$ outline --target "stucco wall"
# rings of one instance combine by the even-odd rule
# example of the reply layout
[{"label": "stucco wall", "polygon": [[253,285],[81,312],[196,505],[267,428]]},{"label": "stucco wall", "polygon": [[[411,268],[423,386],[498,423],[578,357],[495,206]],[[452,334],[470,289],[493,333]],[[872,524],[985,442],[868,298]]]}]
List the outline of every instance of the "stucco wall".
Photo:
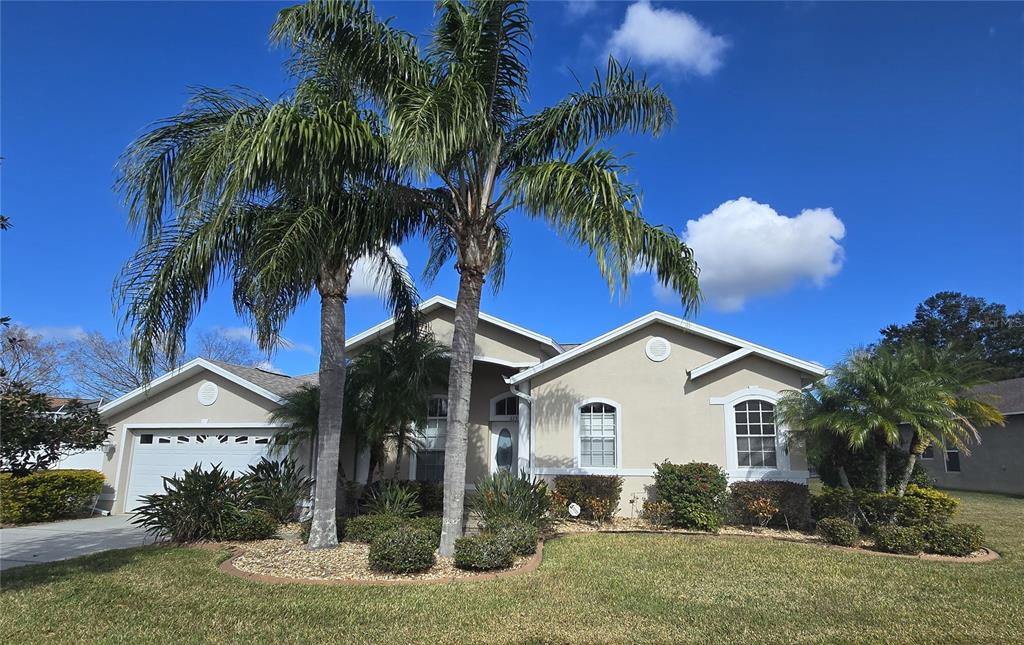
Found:
[{"label": "stucco wall", "polygon": [[984,428],[979,431],[981,442],[971,446],[970,454],[960,453],[961,472],[946,472],[944,456],[940,446],[934,447],[934,459],[922,460],[921,464],[941,488],[1024,495],[1024,415],[1007,416],[1005,427]]},{"label": "stucco wall", "polygon": [[[268,423],[268,412],[274,408],[276,404],[216,374],[204,371],[186,379],[170,389],[151,395],[130,408],[111,415],[107,420],[112,432],[110,439],[116,446],[112,454],[104,460],[102,471],[107,481],[104,500],[116,512],[122,511],[131,458],[132,438],[125,430],[126,425],[151,424],[254,423]],[[216,402],[208,407],[200,404],[197,397],[200,385],[207,380],[216,384],[220,390]],[[308,453],[304,450],[295,456],[302,463],[308,459]],[[110,500],[116,484],[116,499]]]},{"label": "stucco wall", "polygon": [[[620,411],[621,461],[617,468],[627,476],[620,512],[627,512],[629,495],[642,492],[653,464],[667,459],[679,463],[702,461],[726,466],[726,437],[725,406],[710,404],[711,397],[722,397],[752,386],[777,392],[801,388],[803,373],[758,357],[749,356],[691,382],[686,371],[731,352],[734,348],[657,322],[531,379],[531,394],[534,398],[533,410],[535,469],[560,469],[576,467],[574,437],[576,407],[585,399],[600,398],[616,403]],[[671,356],[661,362],[653,362],[645,355],[646,342],[653,336],[665,337],[672,346]],[[790,454],[790,471],[807,470],[803,455]]]},{"label": "stucco wall", "polygon": [[[477,332],[475,355],[494,358],[516,363],[535,363],[554,355],[554,350],[538,342],[483,320],[479,320]],[[443,307],[430,312],[424,317],[424,321],[429,327],[438,341],[450,347],[454,328],[454,310]]]}]

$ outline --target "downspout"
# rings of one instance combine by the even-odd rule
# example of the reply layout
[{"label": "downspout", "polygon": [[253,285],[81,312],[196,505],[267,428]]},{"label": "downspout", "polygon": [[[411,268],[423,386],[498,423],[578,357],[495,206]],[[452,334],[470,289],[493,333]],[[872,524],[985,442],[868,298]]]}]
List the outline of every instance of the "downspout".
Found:
[{"label": "downspout", "polygon": [[516,384],[511,384],[509,378],[504,379],[509,386],[510,392],[518,398],[526,403],[529,409],[528,434],[527,432],[529,446],[528,459],[528,468],[531,478],[534,472],[534,420],[532,406],[534,399],[529,395],[519,390]]}]

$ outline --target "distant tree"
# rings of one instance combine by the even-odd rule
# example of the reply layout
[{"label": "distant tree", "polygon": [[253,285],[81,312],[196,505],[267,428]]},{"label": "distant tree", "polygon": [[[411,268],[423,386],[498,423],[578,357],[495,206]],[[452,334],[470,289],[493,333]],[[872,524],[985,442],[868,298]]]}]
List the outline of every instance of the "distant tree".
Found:
[{"label": "distant tree", "polygon": [[[122,337],[109,338],[98,332],[90,332],[78,340],[68,343],[64,355],[70,379],[73,383],[75,395],[93,398],[114,399],[147,383],[144,374],[132,356],[130,340]],[[163,352],[158,352],[155,358],[155,373],[160,374],[175,368],[197,357],[207,358],[247,366],[258,364],[260,357],[254,346],[239,339],[226,338],[214,331],[199,333],[190,352],[172,358]]]},{"label": "distant tree", "polygon": [[97,448],[109,434],[106,426],[95,409],[75,400],[64,406],[59,415],[51,412],[48,397],[43,392],[34,391],[26,384],[15,381],[3,384],[0,409],[0,424],[3,430],[3,440],[0,444],[0,470],[12,472],[16,477],[50,467],[66,454]]},{"label": "distant tree", "polygon": [[18,325],[2,325],[0,329],[0,378],[5,382],[18,382],[36,391],[54,394],[61,393],[64,378],[63,363],[61,359],[62,343],[48,340],[26,328]]},{"label": "distant tree", "polygon": [[969,296],[956,292],[938,292],[917,306],[914,321],[904,325],[893,324],[881,330],[882,344],[899,347],[916,343],[937,349],[948,350],[964,356],[973,354],[997,369],[996,377],[1005,378],[1024,377],[1024,311],[1008,314],[1005,305],[989,302],[982,298]]}]

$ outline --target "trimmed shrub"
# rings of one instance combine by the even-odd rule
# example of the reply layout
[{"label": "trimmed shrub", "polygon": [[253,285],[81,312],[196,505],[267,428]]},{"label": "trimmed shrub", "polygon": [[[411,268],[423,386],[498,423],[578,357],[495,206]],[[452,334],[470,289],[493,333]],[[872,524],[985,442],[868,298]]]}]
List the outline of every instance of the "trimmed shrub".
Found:
[{"label": "trimmed shrub", "polygon": [[247,508],[247,497],[240,481],[224,470],[218,464],[208,471],[203,471],[199,465],[185,471],[179,476],[164,478],[164,493],[142,496],[143,504],[136,509],[132,523],[140,525],[149,532],[178,542],[200,540],[220,540],[225,534],[225,529],[238,513]]},{"label": "trimmed shrub", "polygon": [[618,510],[623,482],[623,477],[611,475],[561,475],[554,478],[555,491],[558,495],[551,500],[560,506],[559,513],[563,516],[569,503],[577,503],[581,508],[580,518],[598,521],[606,521]]},{"label": "trimmed shrub", "polygon": [[965,557],[982,548],[984,539],[981,527],[976,524],[953,524],[949,525],[934,525],[927,527],[924,531],[924,538],[927,544],[926,551],[930,553],[953,556]]},{"label": "trimmed shrub", "polygon": [[718,466],[706,463],[691,463],[680,465],[666,461],[655,465],[656,471],[654,479],[658,497],[670,503],[672,507],[672,525],[715,532],[722,526],[727,498],[727,478],[725,472]]},{"label": "trimmed shrub", "polygon": [[960,500],[952,495],[936,489],[911,484],[907,488],[903,499],[907,500],[911,499],[920,500],[921,508],[919,514],[911,516],[908,512],[904,512],[905,521],[923,525],[945,524],[949,523],[959,508]]},{"label": "trimmed shrub", "polygon": [[427,482],[415,482],[417,493],[419,503],[421,507],[421,512],[425,514],[440,514],[443,509],[443,483],[439,482]]},{"label": "trimmed shrub", "polygon": [[817,532],[830,544],[842,546],[851,547],[855,545],[859,537],[859,532],[856,526],[852,523],[844,519],[836,517],[827,517],[818,521],[817,526]]},{"label": "trimmed shrub", "polygon": [[926,545],[922,530],[917,527],[908,527],[892,525],[882,525],[875,528],[875,542],[877,550],[889,553],[913,555],[919,554],[925,549]]},{"label": "trimmed shrub", "polygon": [[248,541],[268,539],[274,536],[279,526],[278,520],[272,515],[266,511],[257,509],[239,512],[225,522],[223,529],[219,537],[223,540],[240,541]]},{"label": "trimmed shrub", "polygon": [[380,534],[398,529],[406,524],[408,518],[404,518],[391,515],[366,514],[347,520],[345,530],[345,538],[357,542],[371,543]]},{"label": "trimmed shrub", "polygon": [[414,573],[429,570],[435,563],[435,552],[436,544],[432,535],[426,532],[405,527],[382,532],[371,541],[368,558],[370,568],[375,571],[394,573]]},{"label": "trimmed shrub", "polygon": [[87,509],[94,498],[102,492],[104,477],[99,471],[66,469],[41,471],[18,477],[6,473],[0,474],[0,523],[13,524],[54,521],[59,519],[73,517]]},{"label": "trimmed shrub", "polygon": [[770,516],[766,525],[778,528],[793,529],[801,529],[808,525],[811,513],[808,485],[785,481],[750,481],[733,483],[730,487],[729,508],[731,521],[742,524],[753,524],[759,521],[752,509],[753,501],[759,499],[766,499],[778,510]]},{"label": "trimmed shrub", "polygon": [[370,492],[368,500],[365,505],[366,513],[372,515],[388,515],[401,518],[411,518],[417,516],[421,511],[418,492],[407,484],[388,480],[384,480],[376,484]]},{"label": "trimmed shrub", "polygon": [[810,508],[812,519],[819,520],[830,517],[841,518],[855,524],[857,523],[857,508],[855,502],[855,497],[853,493],[841,488],[825,487],[822,493],[810,496]]},{"label": "trimmed shrub", "polygon": [[547,486],[543,480],[533,480],[524,472],[517,475],[508,471],[501,470],[476,482],[476,493],[472,499],[471,507],[479,513],[481,520],[485,525],[503,521],[513,520],[539,527],[545,522],[550,505]]},{"label": "trimmed shrub", "polygon": [[442,517],[422,517],[412,518],[404,522],[403,526],[429,534],[433,537],[435,549],[439,546],[442,529]]},{"label": "trimmed shrub", "polygon": [[658,527],[664,527],[670,525],[672,513],[672,505],[666,501],[648,499],[644,501],[641,517],[647,521],[652,525]]},{"label": "trimmed shrub", "polygon": [[[346,536],[346,528],[347,518],[339,514],[336,514],[336,530],[337,540],[340,542]],[[301,523],[300,538],[303,543],[308,543],[311,526],[311,520],[306,520]]]},{"label": "trimmed shrub", "polygon": [[500,524],[487,526],[487,531],[495,533],[498,537],[507,541],[515,555],[526,556],[535,554],[539,538],[539,532],[536,526],[516,520],[507,520]]},{"label": "trimmed shrub", "polygon": [[514,560],[513,550],[507,539],[495,533],[483,533],[478,535],[459,538],[455,543],[454,563],[456,567],[465,570],[477,570],[481,571],[510,568]]},{"label": "trimmed shrub", "polygon": [[280,523],[286,523],[294,520],[298,514],[299,504],[310,497],[313,480],[305,476],[294,460],[288,457],[277,462],[263,457],[258,464],[249,466],[249,470],[242,477],[243,484],[253,506],[269,513]]}]

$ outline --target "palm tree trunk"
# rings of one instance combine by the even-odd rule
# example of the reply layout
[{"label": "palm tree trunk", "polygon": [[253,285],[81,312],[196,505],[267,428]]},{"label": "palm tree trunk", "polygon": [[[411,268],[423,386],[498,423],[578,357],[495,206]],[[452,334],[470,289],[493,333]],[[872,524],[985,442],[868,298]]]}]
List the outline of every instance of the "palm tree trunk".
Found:
[{"label": "palm tree trunk", "polygon": [[883,445],[882,444],[878,459],[878,476],[877,485],[879,493],[885,493],[887,490],[887,483],[888,479],[887,470],[887,446]]},{"label": "palm tree trunk", "polygon": [[840,465],[837,469],[841,484],[844,489],[848,491],[852,492],[853,489],[849,479],[844,465]]},{"label": "palm tree trunk", "polygon": [[898,483],[897,494],[900,497],[904,496],[907,487],[911,478],[917,459],[925,448],[915,432],[911,440],[907,463]]},{"label": "palm tree trunk", "polygon": [[453,556],[455,540],[462,536],[464,506],[467,445],[467,432],[476,334],[484,276],[484,272],[474,268],[462,267],[458,297],[456,306],[449,378],[447,435],[445,449],[443,519],[440,546],[440,555]]},{"label": "palm tree trunk", "polygon": [[317,287],[321,297],[321,350],[319,371],[320,401],[318,424],[318,452],[313,513],[307,548],[313,549],[337,546],[336,520],[338,477],[344,396],[345,368],[344,362],[345,346],[345,305],[351,268],[345,267],[322,271]]}]

